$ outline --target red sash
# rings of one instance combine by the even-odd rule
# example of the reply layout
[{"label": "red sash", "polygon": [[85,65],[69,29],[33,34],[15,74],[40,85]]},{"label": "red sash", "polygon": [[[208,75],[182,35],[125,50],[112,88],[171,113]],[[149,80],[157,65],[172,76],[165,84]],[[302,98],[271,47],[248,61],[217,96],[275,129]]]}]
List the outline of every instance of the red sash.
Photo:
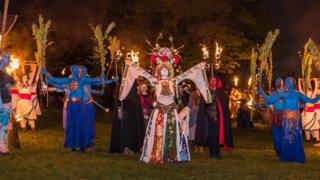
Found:
[{"label": "red sash", "polygon": [[24,99],[32,100],[31,99],[31,94],[19,94],[19,98]]},{"label": "red sash", "polygon": [[313,108],[316,109],[320,109],[320,104],[314,104]]},{"label": "red sash", "polygon": [[[305,112],[314,112],[314,108],[315,109],[317,108],[314,106],[310,106],[312,107],[305,107]],[[320,106],[319,105],[319,107],[320,107]]]}]

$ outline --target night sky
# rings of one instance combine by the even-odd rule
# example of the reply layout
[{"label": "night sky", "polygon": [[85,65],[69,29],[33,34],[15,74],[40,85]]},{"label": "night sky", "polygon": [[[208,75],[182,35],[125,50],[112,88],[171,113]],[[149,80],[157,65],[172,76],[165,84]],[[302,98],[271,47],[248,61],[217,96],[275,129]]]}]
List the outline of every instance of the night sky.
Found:
[{"label": "night sky", "polygon": [[[278,71],[284,68],[288,71],[294,71],[299,74],[300,62],[298,51],[303,49],[303,45],[310,36],[316,43],[320,43],[320,0],[263,0],[266,11],[270,13],[271,21],[275,28],[280,28],[280,35],[274,47],[274,72],[284,75],[284,71]],[[10,12],[19,14],[19,21],[26,21],[34,22],[38,14],[43,13],[50,17],[54,22],[60,20],[64,22],[57,27],[53,23],[53,28],[59,29],[59,34],[63,37],[61,42],[56,42],[61,46],[69,46],[67,42],[74,40],[75,50],[78,42],[91,36],[88,26],[88,22],[97,23],[108,22],[108,8],[113,8],[108,3],[112,0],[96,0],[92,1],[84,0],[31,0],[27,1],[21,0],[10,0]],[[126,27],[119,24],[117,31],[120,33]],[[25,46],[30,46],[34,43],[29,40],[25,39]],[[25,29],[17,32],[21,37],[27,31],[31,32]],[[127,0],[121,0],[121,2],[127,2]],[[15,25],[19,28],[19,22]],[[181,1],[181,3],[186,3],[186,1]],[[71,38],[69,34],[73,34]]]},{"label": "night sky", "polygon": [[296,71],[296,73],[300,73],[300,67],[301,59],[298,54],[298,51],[303,51],[303,46],[310,36],[318,45],[320,42],[320,0],[306,0],[308,1],[300,0],[269,0],[266,2],[266,6],[269,10],[272,16],[276,27],[280,28],[280,35],[277,41],[276,54],[275,52],[274,59],[275,67],[274,71],[284,70],[288,70],[288,69]]}]

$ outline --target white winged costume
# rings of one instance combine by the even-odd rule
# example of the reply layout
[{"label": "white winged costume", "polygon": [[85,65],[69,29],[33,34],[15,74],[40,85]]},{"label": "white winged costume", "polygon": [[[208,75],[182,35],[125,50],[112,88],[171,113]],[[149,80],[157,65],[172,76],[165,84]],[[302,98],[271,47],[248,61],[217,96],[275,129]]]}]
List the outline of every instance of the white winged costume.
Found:
[{"label": "white winged costume", "polygon": [[186,107],[179,113],[177,111],[177,106],[174,99],[175,95],[175,87],[182,81],[187,79],[192,80],[200,91],[206,101],[210,103],[211,99],[205,71],[205,63],[202,62],[180,75],[176,77],[166,80],[162,80],[153,76],[140,67],[136,64],[127,64],[124,71],[120,88],[120,101],[124,100],[129,93],[135,80],[140,76],[146,78],[155,88],[156,105],[150,117],[147,127],[141,156],[140,160],[147,163],[151,162],[154,163],[161,164],[166,161],[191,161],[188,145],[187,133],[188,121],[186,117],[189,115],[190,108]]}]

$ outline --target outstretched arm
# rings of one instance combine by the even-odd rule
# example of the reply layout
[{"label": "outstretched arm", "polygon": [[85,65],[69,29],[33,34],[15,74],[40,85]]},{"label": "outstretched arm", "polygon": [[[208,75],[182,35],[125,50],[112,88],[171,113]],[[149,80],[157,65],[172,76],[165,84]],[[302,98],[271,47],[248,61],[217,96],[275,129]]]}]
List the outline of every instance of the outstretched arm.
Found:
[{"label": "outstretched arm", "polygon": [[68,84],[68,78],[57,78],[50,75],[46,77],[48,78],[48,83],[52,83],[53,85],[53,83],[63,85]]},{"label": "outstretched arm", "polygon": [[306,102],[312,103],[313,104],[320,100],[320,95],[316,97],[311,99],[311,98],[308,97],[301,93],[299,93],[299,95],[300,99],[301,99]]},{"label": "outstretched arm", "polygon": [[54,86],[59,89],[63,89],[67,88],[67,85],[66,84],[62,84],[50,83],[50,82],[48,83]]},{"label": "outstretched arm", "polygon": [[107,79],[105,80],[103,81],[105,82],[92,83],[91,85],[102,85],[104,83],[105,85],[113,83],[119,81],[115,79],[108,79],[110,80]]},{"label": "outstretched arm", "polygon": [[87,84],[91,84],[98,83],[102,84],[102,82],[105,77],[104,73],[103,75],[102,73],[100,76],[95,78],[83,77],[84,79],[84,83]]},{"label": "outstretched arm", "polygon": [[281,94],[272,96],[272,97],[267,96],[261,88],[259,88],[258,92],[261,96],[262,94],[263,99],[267,101],[267,103],[273,103],[277,101],[282,98],[283,98],[283,95]]},{"label": "outstretched arm", "polygon": [[48,83],[63,84],[68,84],[68,78],[57,78],[53,76],[48,72],[47,72],[45,67],[42,68],[42,73],[45,74],[45,75],[48,79]]}]

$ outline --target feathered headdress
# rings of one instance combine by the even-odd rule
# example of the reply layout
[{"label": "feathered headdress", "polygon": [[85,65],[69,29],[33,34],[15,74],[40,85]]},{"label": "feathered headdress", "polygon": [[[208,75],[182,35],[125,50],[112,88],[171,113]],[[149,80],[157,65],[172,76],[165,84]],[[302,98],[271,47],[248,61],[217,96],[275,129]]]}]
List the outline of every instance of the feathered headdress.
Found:
[{"label": "feathered headdress", "polygon": [[157,64],[163,62],[167,62],[171,64],[172,65],[177,65],[180,63],[181,59],[181,58],[179,55],[179,50],[184,47],[183,45],[178,48],[175,48],[173,45],[173,38],[171,35],[168,39],[171,43],[171,47],[160,47],[158,41],[163,38],[162,35],[162,33],[160,33],[157,37],[155,46],[151,45],[150,41],[146,40],[147,44],[149,45],[151,49],[151,53],[150,54],[149,59],[152,64]]}]

